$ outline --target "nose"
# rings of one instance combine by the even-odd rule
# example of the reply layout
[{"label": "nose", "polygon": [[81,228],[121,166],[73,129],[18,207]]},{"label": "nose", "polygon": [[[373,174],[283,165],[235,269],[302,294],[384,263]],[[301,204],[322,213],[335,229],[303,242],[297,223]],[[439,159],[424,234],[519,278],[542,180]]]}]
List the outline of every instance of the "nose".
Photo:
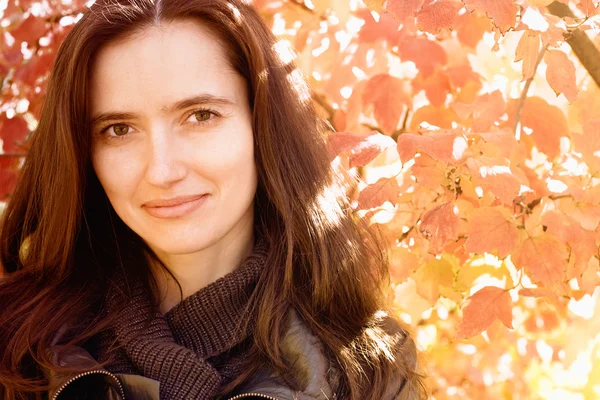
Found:
[{"label": "nose", "polygon": [[178,142],[176,136],[164,128],[160,130],[156,129],[149,137],[148,146],[148,162],[145,176],[148,183],[155,186],[163,188],[167,188],[175,183],[184,179],[187,174],[187,169],[183,159],[180,158],[186,153],[178,148]]}]

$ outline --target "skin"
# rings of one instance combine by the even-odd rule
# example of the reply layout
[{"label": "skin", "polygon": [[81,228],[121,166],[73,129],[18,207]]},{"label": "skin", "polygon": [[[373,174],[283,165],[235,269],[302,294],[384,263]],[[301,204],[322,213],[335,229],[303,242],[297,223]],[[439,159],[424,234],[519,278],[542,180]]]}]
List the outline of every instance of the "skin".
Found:
[{"label": "skin", "polygon": [[[185,298],[237,268],[253,248],[254,200],[257,184],[257,177],[253,149],[252,121],[245,81],[227,63],[225,50],[207,28],[196,21],[180,21],[143,29],[128,40],[109,43],[100,50],[91,71],[90,92],[91,117],[93,122],[100,114],[114,112],[136,114],[94,124],[92,131],[92,162],[94,170],[116,212],[123,221],[144,240],[181,283]],[[204,193],[209,193],[204,201],[190,213],[177,218],[158,218],[150,214],[145,204],[150,201]],[[153,266],[164,296],[159,308],[164,314],[180,301],[178,288],[168,274]],[[205,102],[167,111],[174,103],[203,93],[224,99],[223,103]]]}]

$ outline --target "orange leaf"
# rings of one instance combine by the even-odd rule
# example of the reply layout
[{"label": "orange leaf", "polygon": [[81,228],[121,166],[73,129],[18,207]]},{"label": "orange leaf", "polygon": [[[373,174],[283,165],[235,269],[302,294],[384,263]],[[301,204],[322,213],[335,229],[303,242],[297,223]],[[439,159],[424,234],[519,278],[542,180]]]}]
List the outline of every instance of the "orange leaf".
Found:
[{"label": "orange leaf", "polygon": [[600,171],[600,119],[596,120],[584,121],[583,134],[574,134],[573,138],[575,149],[582,154],[583,159],[593,173]]},{"label": "orange leaf", "polygon": [[474,49],[482,38],[485,32],[491,31],[492,27],[490,19],[475,12],[470,13],[465,13],[459,16],[456,23],[456,30],[459,41],[465,45]]},{"label": "orange leaf", "polygon": [[426,105],[416,110],[413,114],[409,127],[409,131],[418,131],[422,122],[425,122],[431,125],[444,129],[451,129],[454,122],[455,124],[459,119],[454,110],[446,107],[436,107],[432,105]]},{"label": "orange leaf", "polygon": [[547,63],[546,78],[549,84],[558,96],[562,92],[571,103],[577,99],[578,91],[576,80],[576,73],[574,64],[564,52],[557,50],[548,50],[544,57],[545,62]]},{"label": "orange leaf", "polygon": [[418,28],[423,31],[433,34],[437,34],[445,29],[452,30],[458,16],[458,12],[462,7],[461,5],[452,1],[445,0],[441,0],[436,2],[430,2],[424,5],[416,15],[416,23]]},{"label": "orange leaf", "polygon": [[426,154],[438,161],[452,163],[461,159],[468,145],[464,136],[453,132],[446,132],[442,133],[431,133],[427,135],[403,134],[398,137],[397,144],[398,153],[402,162],[405,163],[414,157],[417,152]]},{"label": "orange leaf", "polygon": [[476,158],[468,158],[466,162],[467,166],[473,177],[474,184],[492,192],[496,198],[506,205],[512,205],[515,197],[519,194],[521,186],[521,182],[515,175],[512,168],[506,165],[505,159],[497,159],[485,157],[478,157]]},{"label": "orange leaf", "polygon": [[516,49],[515,62],[523,61],[522,66],[522,81],[532,78],[535,72],[538,57],[540,49],[540,41],[541,43],[540,36],[529,31],[524,32],[519,41]]},{"label": "orange leaf", "polygon": [[379,74],[372,77],[368,82],[363,95],[363,104],[367,109],[371,104],[374,108],[375,118],[384,132],[391,133],[396,130],[401,116],[407,108],[407,104],[411,103],[409,85],[404,81],[387,74]]},{"label": "orange leaf", "polygon": [[463,309],[463,315],[461,320],[457,326],[457,339],[469,338],[478,334],[489,327],[498,318],[507,328],[512,329],[512,302],[508,291],[497,287],[490,286],[486,286],[468,298]]},{"label": "orange leaf", "polygon": [[426,77],[432,74],[438,66],[444,66],[448,63],[447,55],[443,47],[437,43],[423,37],[407,36],[398,43],[398,51],[403,62],[404,61],[410,61],[414,62],[417,69]]},{"label": "orange leaf", "polygon": [[419,72],[412,82],[415,94],[423,90],[424,90],[428,99],[433,106],[440,106],[444,105],[447,95],[451,89],[448,76],[438,68],[435,73],[425,78],[422,73]]},{"label": "orange leaf", "polygon": [[504,258],[514,250],[519,243],[519,235],[518,230],[515,225],[501,210],[490,207],[483,207],[474,211],[469,220],[468,238],[465,244],[467,251],[482,254],[485,252],[492,253],[496,250],[498,257]]},{"label": "orange leaf", "polygon": [[[527,128],[531,129],[531,137],[539,150],[547,155],[552,160],[560,154],[560,137],[569,135],[568,123],[564,113],[560,108],[549,104],[545,99],[535,96],[526,99],[523,105],[521,116],[521,123],[522,127],[521,140],[526,134],[523,128]],[[518,100],[512,100],[509,105],[508,114],[513,121],[517,106]]]},{"label": "orange leaf", "polygon": [[390,276],[398,283],[405,281],[410,276],[410,272],[418,267],[419,263],[419,259],[418,256],[407,248],[398,246],[390,250],[389,258],[390,260]]},{"label": "orange leaf", "polygon": [[399,23],[404,23],[405,20],[410,17],[413,17],[417,11],[421,8],[424,0],[388,0],[386,8],[394,17]]},{"label": "orange leaf", "polygon": [[458,238],[458,232],[459,218],[454,211],[454,203],[450,202],[446,202],[433,208],[426,212],[422,218],[419,230],[423,236],[429,240],[429,252],[433,254],[439,254],[447,243]]},{"label": "orange leaf", "polygon": [[490,128],[494,122],[499,120],[504,114],[506,109],[506,104],[502,94],[499,90],[479,96],[472,104],[454,103],[452,106],[462,120],[472,119],[472,126],[474,131],[484,131]]},{"label": "orange leaf", "polygon": [[453,280],[454,278],[452,270],[452,266],[447,260],[441,259],[432,259],[432,260],[418,269],[414,274],[413,278],[418,283],[417,288],[417,292],[420,296],[429,301],[430,305],[435,305],[440,295],[440,285],[448,287],[452,286]]},{"label": "orange leaf", "polygon": [[542,297],[547,298],[553,303],[558,306],[560,304],[558,295],[549,288],[541,287],[535,288],[523,288],[519,290],[519,295],[522,296],[539,298]]},{"label": "orange leaf", "polygon": [[545,233],[540,236],[529,238],[522,243],[512,255],[512,261],[518,269],[525,268],[530,272],[534,280],[541,282],[547,287],[563,282],[567,265],[568,253],[564,243],[559,240],[555,236]]},{"label": "orange leaf", "polygon": [[329,135],[328,141],[329,153],[334,157],[341,153],[349,153],[349,163],[351,168],[357,166],[363,166],[367,164],[380,154],[387,148],[394,146],[395,142],[391,138],[378,133],[373,133],[366,135],[357,134],[349,132],[335,132]]},{"label": "orange leaf", "polygon": [[373,184],[369,185],[362,190],[359,195],[358,201],[360,209],[368,209],[377,207],[383,204],[387,201],[391,202],[392,204],[396,204],[400,195],[400,188],[396,179],[394,178],[382,178]]},{"label": "orange leaf", "polygon": [[445,165],[437,161],[426,155],[422,155],[415,159],[415,163],[412,167],[411,170],[416,180],[419,184],[432,189],[437,189],[441,186],[444,186],[446,182],[446,170]]},{"label": "orange leaf", "polygon": [[502,33],[504,33],[509,29],[513,27],[516,21],[517,11],[517,6],[514,0],[462,0],[469,13],[476,9],[485,12],[489,18],[493,20],[495,26],[499,28]]}]

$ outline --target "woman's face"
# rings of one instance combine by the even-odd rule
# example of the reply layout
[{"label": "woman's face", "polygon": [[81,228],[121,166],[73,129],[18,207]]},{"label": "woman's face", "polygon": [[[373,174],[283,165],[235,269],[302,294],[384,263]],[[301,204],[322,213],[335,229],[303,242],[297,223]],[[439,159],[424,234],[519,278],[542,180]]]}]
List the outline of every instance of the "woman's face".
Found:
[{"label": "woman's face", "polygon": [[109,44],[100,50],[92,68],[91,82],[92,154],[93,167],[112,205],[121,219],[159,254],[186,254],[196,252],[219,243],[224,246],[237,237],[247,237],[253,226],[253,203],[257,182],[253,150],[252,122],[245,81],[227,64],[225,51],[211,33],[199,23],[190,20],[145,29],[128,40]]}]

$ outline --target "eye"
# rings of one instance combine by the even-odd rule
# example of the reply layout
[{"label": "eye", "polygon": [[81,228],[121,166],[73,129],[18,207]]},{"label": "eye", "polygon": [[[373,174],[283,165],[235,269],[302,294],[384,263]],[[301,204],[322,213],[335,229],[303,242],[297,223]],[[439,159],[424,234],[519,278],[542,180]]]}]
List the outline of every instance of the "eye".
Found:
[{"label": "eye", "polygon": [[130,133],[130,129],[131,129],[128,125],[124,124],[120,123],[122,124],[112,124],[101,130],[100,134],[103,135],[107,133],[109,137],[113,137],[114,138],[119,137],[119,138],[124,136]]},{"label": "eye", "polygon": [[113,131],[116,137],[117,136],[123,136],[129,133],[129,126],[124,124],[115,124],[117,125],[112,125]]},{"label": "eye", "polygon": [[211,119],[220,115],[218,113],[210,109],[202,109],[193,110],[188,118],[189,121],[192,117],[193,119],[189,122],[197,124],[206,124],[211,122]]}]

